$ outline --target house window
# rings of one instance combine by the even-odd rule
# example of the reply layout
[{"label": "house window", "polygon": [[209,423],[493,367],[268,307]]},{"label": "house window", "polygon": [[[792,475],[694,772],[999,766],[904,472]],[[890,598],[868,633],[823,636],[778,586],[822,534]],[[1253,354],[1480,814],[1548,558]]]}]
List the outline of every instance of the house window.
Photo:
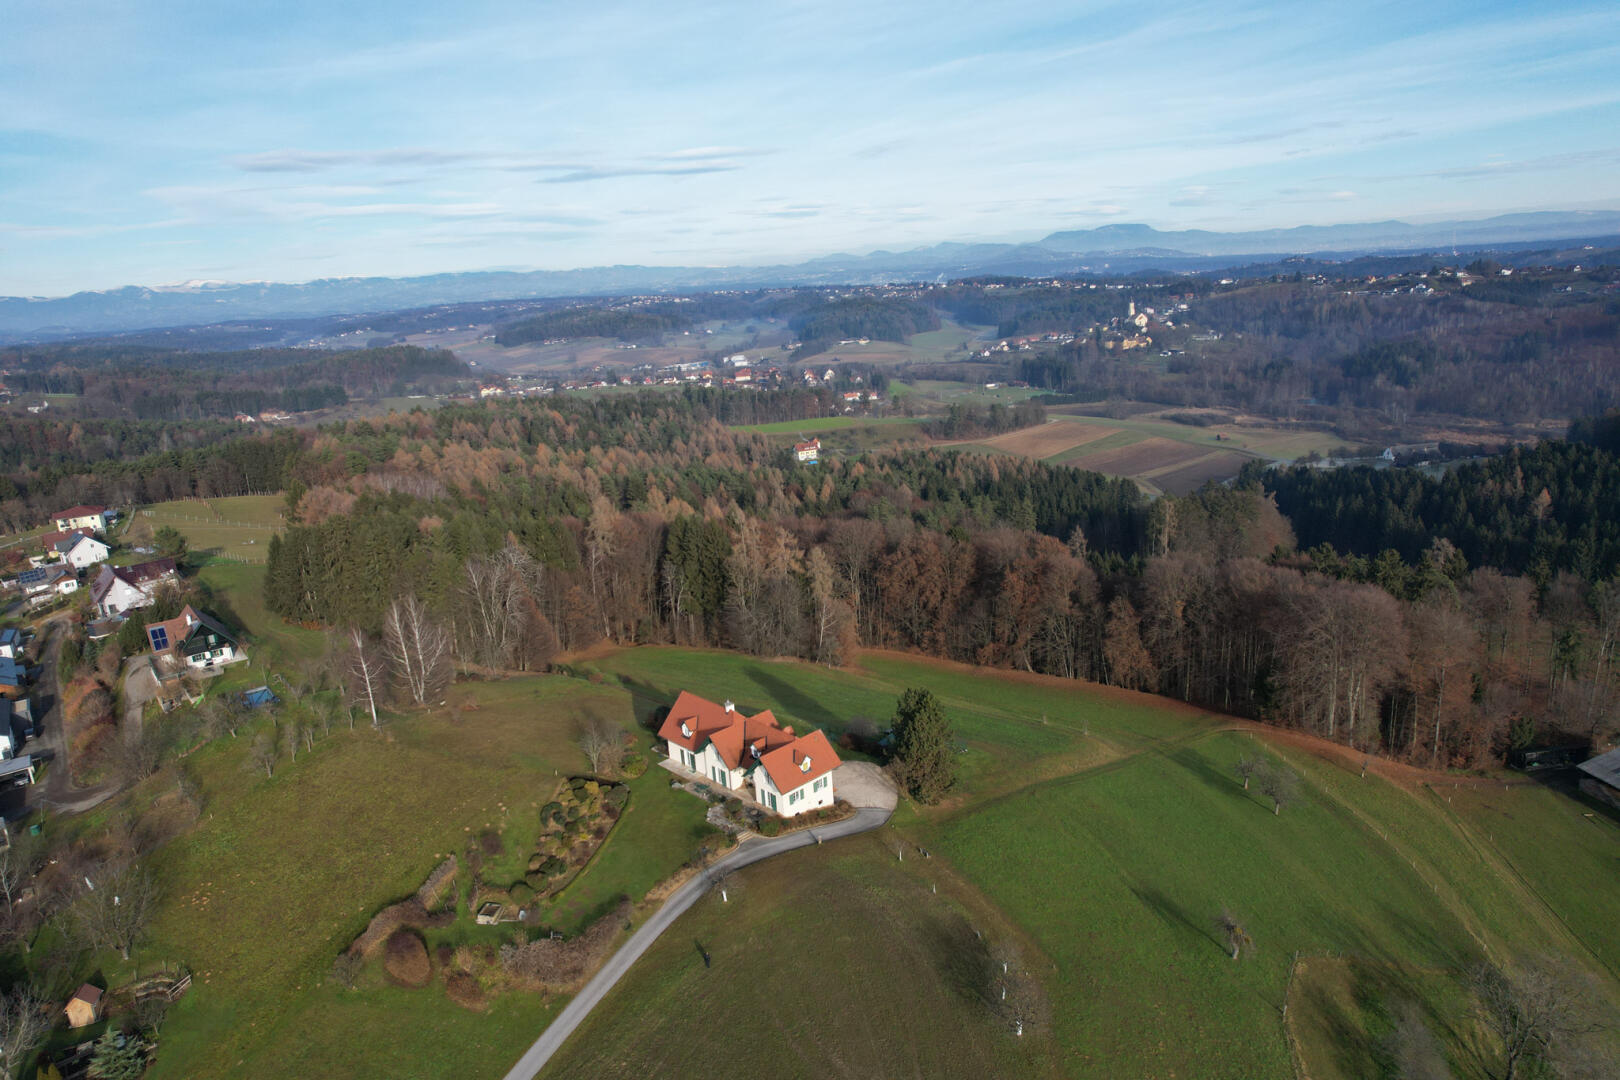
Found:
[{"label": "house window", "polygon": [[773,793],[766,793],[766,798],[770,809],[774,811],[778,808],[777,796]]}]

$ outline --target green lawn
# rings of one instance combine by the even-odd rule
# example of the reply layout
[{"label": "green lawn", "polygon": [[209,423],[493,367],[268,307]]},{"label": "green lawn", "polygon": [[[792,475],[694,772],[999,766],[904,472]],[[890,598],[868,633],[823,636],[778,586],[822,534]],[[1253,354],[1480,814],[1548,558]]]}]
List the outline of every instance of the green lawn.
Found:
[{"label": "green lawn", "polygon": [[247,643],[250,659],[257,665],[295,665],[317,660],[328,647],[329,635],[322,631],[295,626],[287,623],[266,609],[263,594],[264,566],[221,561],[216,561],[201,568],[196,575],[198,580],[213,596],[217,615],[249,635]]},{"label": "green lawn", "polygon": [[[692,1017],[735,1017],[743,1050],[727,1043],[727,1069],[791,1076],[1294,1077],[1299,1066],[1317,1080],[1381,1075],[1376,1045],[1400,1000],[1419,999],[1453,1051],[1476,1039],[1456,975],[1477,957],[1556,953],[1613,973],[1620,906],[1620,825],[1542,787],[1407,789],[1170,701],[1080,683],[868,651],[846,670],[711,650],[646,647],[606,653],[587,663],[604,681],[545,676],[458,685],[447,709],[395,719],[381,731],[338,732],[267,779],[245,766],[251,734],[210,744],[186,760],[205,797],[200,821],[153,856],[168,890],[139,962],[187,962],[198,981],[171,1015],[152,1077],[359,1075],[430,1077],[499,1075],[543,1029],[561,1002],[538,995],[503,994],[482,1014],[451,1005],[439,984],[415,992],[389,985],[373,966],[349,992],[328,980],[332,960],[379,908],[412,892],[439,860],[491,829],[522,853],[558,780],[585,767],[573,737],[582,719],[604,715],[652,745],[646,723],[683,688],[837,736],[859,717],[883,727],[904,688],[931,688],[955,724],[962,783],[941,808],[905,806],[885,831],[795,853],[747,870],[733,904],[707,898],[658,941],[550,1066],[547,1076],[702,1076],[716,1069],[715,1047],[693,1034]],[[632,784],[629,807],[592,863],[539,913],[543,924],[573,933],[625,895],[638,900],[682,864],[703,834],[702,808],[655,766]],[[324,636],[280,625],[261,605],[262,567],[215,562],[198,575],[253,637],[257,664],[296,665],[319,653]],[[1051,1021],[1013,1039],[982,998],[984,947],[1012,941],[1037,975]],[[1232,761],[1254,751],[1285,760],[1302,778],[1301,800],[1279,814],[1232,776]],[[1255,943],[1237,963],[1228,958],[1213,919],[1225,907],[1244,917]],[[430,944],[499,940],[505,930],[459,925],[429,934]],[[133,796],[149,806],[173,782],[159,777]],[[894,860],[897,837],[932,853]],[[1459,1076],[1480,1077],[1478,1060],[1458,1052]],[[100,829],[107,808],[81,820]],[[115,980],[126,968],[100,957]]]},{"label": "green lawn", "polygon": [[918,860],[901,864],[872,836],[803,851],[744,870],[727,903],[710,894],[659,939],[541,1074],[545,1078],[751,1076],[792,1078],[859,1077],[975,1078],[1053,1076],[1049,1040],[1037,1033],[1018,1039],[981,1002],[984,949],[974,930],[1000,940],[1008,935],[950,886],[935,893]]},{"label": "green lawn", "polygon": [[123,541],[130,544],[147,544],[158,529],[170,525],[185,536],[191,550],[200,554],[214,554],[254,563],[265,562],[270,538],[284,527],[285,499],[279,495],[230,497],[205,500],[186,500],[155,504],[137,511],[125,529]]},{"label": "green lawn", "polygon": [[1196,710],[1180,709],[1141,695],[1081,692],[1081,685],[1048,678],[995,677],[968,667],[885,653],[866,653],[857,668],[838,671],[806,662],[761,660],[725,651],[643,648],[618,652],[595,665],[620,677],[638,696],[638,712],[648,713],[686,688],[715,700],[731,699],[750,713],[766,707],[790,725],[821,727],[835,738],[858,716],[886,729],[898,695],[913,685],[930,687],[950,712],[963,753],[959,757],[963,794],[967,797],[987,795],[1112,759],[1152,738],[1185,736],[1205,729],[1208,723]]},{"label": "green lawn", "polygon": [[[1293,956],[1350,953],[1403,969],[1460,969],[1476,956],[1476,945],[1463,921],[1399,853],[1337,801],[1308,788],[1305,800],[1276,817],[1258,792],[1245,792],[1231,774],[1231,762],[1255,745],[1244,735],[1224,733],[1132,758],[1116,767],[1042,785],[929,828],[934,844],[1031,934],[1064,974],[1054,990],[1055,1035],[1075,1076],[1288,1077],[1294,1075],[1279,1013]],[[1213,920],[1225,907],[1247,919],[1256,948],[1239,963],[1228,958]],[[1374,778],[1384,799],[1412,798]]]},{"label": "green lawn", "polygon": [[[197,973],[195,988],[172,1013],[152,1077],[355,1075],[426,1077],[499,1074],[543,1028],[558,1003],[523,994],[500,996],[487,1016],[450,1005],[438,985],[412,992],[387,985],[372,972],[353,993],[328,984],[331,962],[379,908],[413,892],[432,868],[486,828],[523,832],[560,777],[585,766],[572,740],[578,722],[594,713],[631,725],[631,696],[620,690],[551,675],[457,688],[449,712],[401,718],[381,731],[338,732],[268,779],[246,767],[249,733],[208,746],[187,760],[205,791],[206,813],[192,831],[154,856],[168,891],[143,957],[189,963]],[[635,784],[631,804],[592,865],[545,915],[552,925],[571,930],[623,891],[637,900],[689,856],[704,812],[701,802],[670,790],[659,769]]]},{"label": "green lawn", "polygon": [[[1478,1038],[1459,976],[1482,955],[1506,963],[1541,953],[1614,962],[1620,899],[1612,868],[1620,858],[1620,827],[1555,792],[1527,787],[1449,793],[1405,788],[1253,734],[1220,729],[1220,721],[1154,698],[872,652],[848,671],[689,650],[638,648],[598,661],[633,687],[647,708],[683,687],[838,732],[852,715],[880,718],[901,688],[921,684],[941,698],[964,746],[961,791],[938,810],[903,809],[895,824],[934,854],[926,872],[956,878],[1050,966],[1045,982],[1054,1014],[1044,1050],[1009,1075],[1279,1077],[1296,1075],[1281,1005],[1289,997],[1292,1033],[1308,1075],[1347,1078],[1381,1074],[1378,1044],[1403,1000],[1417,1001],[1452,1053],[1460,1076],[1479,1076]],[[729,958],[748,974],[734,990],[713,986],[693,948],[717,916],[689,915],[632,973],[612,1008],[571,1042],[554,1075],[598,1069],[696,1076],[703,1061],[659,1034],[674,1000],[698,1000],[721,1012],[746,1010],[758,988],[747,950]],[[816,986],[827,968],[852,971],[857,994],[884,1002],[895,988],[863,972],[855,945],[814,948],[830,910],[841,924],[869,918],[806,876],[807,903],[791,903],[768,924],[799,960],[800,978]],[[817,1018],[835,1053],[891,1075],[896,1054],[922,1055],[970,1022],[949,1012],[890,1032],[896,1045],[877,1051],[841,1029],[850,1009],[841,1001],[802,1007],[795,1000],[789,1014]],[[1302,778],[1302,799],[1277,816],[1259,791],[1245,792],[1230,768],[1240,754],[1258,751],[1286,761]],[[1238,963],[1229,958],[1213,920],[1225,907],[1245,918],[1255,945]],[[765,1058],[775,1068],[825,1070],[818,1058],[796,1067],[772,1030]],[[910,962],[894,982],[929,984],[927,966]],[[997,1075],[983,1060],[958,1054],[962,1074]],[[871,950],[901,956],[907,947],[880,935]],[[848,866],[817,863],[833,880],[848,883]],[[629,1031],[647,1023],[654,1036],[630,1048]],[[922,939],[934,931],[914,925],[898,932]],[[743,938],[758,943],[754,919],[747,919]],[[1298,955],[1300,972],[1290,997],[1289,974]],[[930,1064],[941,1075],[957,1075],[956,1066]]]}]

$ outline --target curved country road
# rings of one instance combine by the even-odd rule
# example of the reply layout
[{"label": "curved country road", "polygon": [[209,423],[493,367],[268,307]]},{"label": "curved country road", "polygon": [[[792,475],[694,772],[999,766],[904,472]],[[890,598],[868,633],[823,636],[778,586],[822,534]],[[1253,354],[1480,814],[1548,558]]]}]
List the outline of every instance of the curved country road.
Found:
[{"label": "curved country road", "polygon": [[[678,888],[585,985],[506,1075],[505,1080],[531,1080],[629,968],[679,916],[691,907],[709,889],[709,876],[699,874]],[[876,829],[890,819],[892,808],[869,807],[858,809],[853,816],[826,826],[806,829],[783,836],[748,841],[715,863],[714,871],[733,870],[800,847]]]}]

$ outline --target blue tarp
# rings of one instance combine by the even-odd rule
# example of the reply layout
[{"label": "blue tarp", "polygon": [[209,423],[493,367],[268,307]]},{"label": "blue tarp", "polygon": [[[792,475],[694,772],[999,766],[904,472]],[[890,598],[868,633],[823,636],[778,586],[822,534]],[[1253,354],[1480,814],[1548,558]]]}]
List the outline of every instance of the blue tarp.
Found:
[{"label": "blue tarp", "polygon": [[243,692],[242,697],[244,704],[250,708],[258,708],[278,703],[279,699],[267,686],[261,686]]}]

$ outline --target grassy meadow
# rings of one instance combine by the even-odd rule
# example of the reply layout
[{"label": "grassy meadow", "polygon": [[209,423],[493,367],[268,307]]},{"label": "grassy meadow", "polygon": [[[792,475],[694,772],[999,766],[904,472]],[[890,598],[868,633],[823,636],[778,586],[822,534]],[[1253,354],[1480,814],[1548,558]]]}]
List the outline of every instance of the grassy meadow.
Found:
[{"label": "grassy meadow", "polygon": [[[252,731],[203,746],[184,761],[201,795],[200,815],[151,856],[167,890],[136,963],[185,962],[198,980],[171,1013],[151,1077],[499,1075],[544,1028],[562,1000],[505,993],[480,1014],[451,1004],[439,983],[417,991],[391,985],[373,963],[349,992],[330,979],[332,961],[378,909],[411,893],[440,860],[492,829],[510,853],[526,851],[557,782],[586,765],[573,739],[582,720],[602,715],[651,744],[645,724],[683,688],[837,736],[859,721],[885,728],[898,694],[913,685],[932,689],[954,724],[960,785],[940,807],[903,805],[889,828],[749,867],[732,904],[705,897],[641,960],[550,1065],[546,1076],[702,1076],[716,1067],[712,1047],[691,1035],[693,1015],[736,1018],[754,1070],[787,1076],[1341,1078],[1386,1075],[1379,1042],[1405,1000],[1419,1003],[1461,1078],[1484,1078],[1485,1046],[1457,977],[1474,959],[1553,954],[1591,968],[1617,994],[1620,824],[1543,786],[1396,781],[1224,717],[1156,697],[873,650],[845,669],[710,650],[642,646],[574,660],[591,678],[539,676],[457,684],[444,708],[394,717],[381,731],[339,729],[267,777],[248,762]],[[638,901],[689,857],[703,833],[703,807],[654,768],[631,784],[630,806],[592,863],[540,912],[543,924],[572,934],[627,894]],[[327,636],[283,624],[263,608],[263,566],[215,559],[197,574],[226,619],[246,631],[254,662],[218,680],[211,693],[256,683],[319,658]],[[983,999],[985,948],[1012,943],[1037,978],[1048,1019],[1016,1039]],[[1301,799],[1278,813],[1234,777],[1232,762],[1250,752],[1283,761],[1301,776]],[[274,528],[274,505],[222,503],[207,520],[188,502],[166,512],[188,538],[232,520]],[[1213,921],[1224,908],[1242,917],[1254,942],[1233,962]],[[429,945],[500,941],[506,931],[460,923],[428,934]],[[134,807],[165,806],[175,781],[163,773],[127,797]],[[105,955],[96,959],[115,985],[131,968]],[[102,828],[117,806],[80,818],[80,829]]]},{"label": "grassy meadow", "polygon": [[159,528],[173,526],[186,537],[190,550],[199,555],[216,555],[240,561],[262,563],[266,561],[269,539],[284,527],[285,498],[279,495],[258,495],[199,500],[184,500],[155,504],[137,511],[127,526],[122,538],[126,544],[146,546]]},{"label": "grassy meadow", "polygon": [[[789,1075],[825,1075],[824,1061],[877,1061],[880,1074],[1263,1077],[1380,1076],[1387,1063],[1378,1046],[1404,1001],[1419,1003],[1462,1077],[1485,1077],[1481,1039],[1458,975],[1484,955],[1503,963],[1539,953],[1571,957],[1602,974],[1620,909],[1620,887],[1602,873],[1620,858],[1620,827],[1555,792],[1528,786],[1443,789],[1397,783],[1251,730],[1153,697],[873,652],[848,672],[687,649],[635,649],[596,662],[647,702],[667,700],[681,686],[837,732],[854,716],[881,718],[901,687],[926,684],[943,700],[963,749],[960,791],[938,809],[901,808],[895,833],[930,850],[926,873],[952,883],[950,904],[972,902],[980,922],[1022,943],[1043,979],[1052,1019],[1039,1040],[995,1043],[985,1052],[1031,1054],[1016,1064],[955,1052],[942,1064],[927,1056],[988,1016],[964,989],[949,990],[948,965],[921,959],[938,936],[933,893],[906,915],[910,945],[834,934],[828,927],[873,923],[864,889],[881,893],[901,871],[880,839],[849,843],[847,861],[823,871],[842,886],[829,895],[818,875],[778,901],[793,857],[749,871],[747,904],[769,891],[773,911],[725,917],[750,946],[725,955],[736,980],[705,971],[695,948],[721,916],[696,910],[650,952],[560,1056],[549,1076],[599,1068],[615,1074],[697,1075],[703,1061],[678,1048],[670,1003],[695,1000],[722,1016],[755,1009],[764,972],[783,951],[802,958],[804,984],[820,988],[828,971],[855,973],[816,992],[825,1004],[787,1008],[795,1023],[762,1036],[762,1059]],[[915,1022],[889,1031],[898,1048],[870,1049],[861,1006],[870,997],[883,1013],[896,982],[929,1003],[942,993],[977,1017],[971,1024],[947,1007],[918,1008]],[[1231,768],[1238,755],[1259,752],[1301,775],[1301,799],[1277,815],[1259,790],[1245,791]],[[1214,921],[1224,908],[1243,918],[1254,943],[1234,962]],[[890,982],[863,969],[871,952],[908,956]],[[812,1017],[819,1033],[815,1057],[805,1058],[795,1036]]]}]

